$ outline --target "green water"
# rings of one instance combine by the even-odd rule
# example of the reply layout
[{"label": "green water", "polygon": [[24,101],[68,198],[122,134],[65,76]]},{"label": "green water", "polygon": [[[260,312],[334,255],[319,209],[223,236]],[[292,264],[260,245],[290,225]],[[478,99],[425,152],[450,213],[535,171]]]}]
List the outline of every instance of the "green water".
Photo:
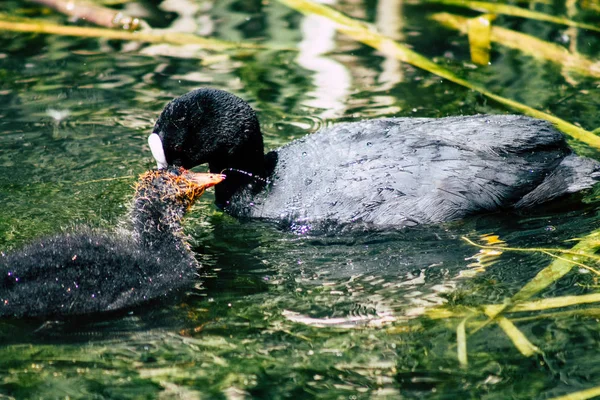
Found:
[{"label": "green water", "polygon": [[[568,313],[514,322],[527,338],[545,353],[528,358],[521,354],[495,323],[468,337],[469,366],[461,367],[457,361],[456,329],[460,319],[430,320],[422,312],[442,304],[462,305],[501,304],[552,261],[544,254],[504,253],[481,273],[462,278],[477,251],[459,238],[494,233],[513,247],[572,247],[565,240],[586,235],[598,227],[598,189],[583,196],[527,213],[480,216],[446,225],[394,232],[299,236],[263,222],[240,222],[215,210],[210,193],[203,197],[185,223],[203,267],[196,289],[175,304],[149,304],[121,316],[45,324],[35,321],[0,321],[0,398],[140,399],[253,398],[548,398],[598,386],[600,379],[600,329],[596,318]],[[334,122],[393,116],[439,117],[449,115],[511,112],[481,95],[384,56],[335,32],[323,22],[305,17],[274,1],[185,1],[179,10],[162,11],[159,3],[140,2],[153,26],[168,26],[186,21],[188,27],[216,38],[301,49],[297,51],[265,50],[216,53],[101,40],[0,32],[0,249],[7,252],[39,236],[61,232],[82,224],[109,229],[124,219],[136,176],[154,165],[145,141],[159,112],[168,100],[199,86],[222,87],[248,100],[258,113],[268,148],[274,148]],[[494,44],[491,66],[476,67],[470,63],[467,39],[426,19],[434,11],[473,13],[452,7],[390,0],[337,3],[334,8],[366,22],[474,83],[592,130],[600,125],[598,80],[567,73],[558,66]],[[600,35],[540,22],[500,16],[495,23],[573,48],[591,58],[600,50]],[[575,270],[539,295],[545,297],[594,293],[598,283],[592,274]],[[0,12],[67,21],[23,1],[0,2]],[[574,12],[561,1],[533,7],[556,16]],[[600,21],[593,11],[576,9],[573,18],[591,23]],[[583,153],[597,155],[592,149],[573,143]]]}]

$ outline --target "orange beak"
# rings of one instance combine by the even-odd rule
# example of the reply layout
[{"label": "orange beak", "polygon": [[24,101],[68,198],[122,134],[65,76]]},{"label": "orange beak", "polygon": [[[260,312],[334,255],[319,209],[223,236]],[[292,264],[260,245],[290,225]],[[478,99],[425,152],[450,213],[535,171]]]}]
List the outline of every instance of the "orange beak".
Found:
[{"label": "orange beak", "polygon": [[185,178],[194,183],[204,188],[205,189],[213,186],[219,183],[225,179],[225,175],[220,174],[208,173],[199,173],[190,171],[186,171]]}]

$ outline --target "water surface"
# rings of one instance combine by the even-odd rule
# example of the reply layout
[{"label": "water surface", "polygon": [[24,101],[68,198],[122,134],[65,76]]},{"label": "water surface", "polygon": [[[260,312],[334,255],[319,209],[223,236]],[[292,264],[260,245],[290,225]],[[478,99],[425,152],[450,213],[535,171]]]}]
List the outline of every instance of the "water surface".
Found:
[{"label": "water surface", "polygon": [[[596,386],[600,378],[598,351],[600,332],[595,318],[566,313],[515,321],[518,327],[545,355],[523,357],[495,323],[468,337],[469,367],[458,366],[456,343],[457,319],[433,320],[423,316],[424,311],[443,304],[473,306],[503,303],[551,261],[545,254],[504,252],[478,273],[472,271],[478,250],[460,239],[494,233],[513,247],[572,247],[566,240],[583,236],[597,228],[599,203],[597,191],[530,212],[479,216],[443,225],[391,232],[358,232],[322,235],[300,235],[261,221],[238,221],[214,209],[212,194],[205,195],[187,220],[186,230],[204,267],[196,288],[172,304],[153,303],[114,317],[44,324],[39,321],[0,321],[0,395],[16,398],[322,398],[428,397],[433,398],[548,398]],[[165,102],[200,85],[226,89],[248,100],[258,113],[267,148],[275,148],[332,123],[395,116],[436,117],[482,113],[503,114],[512,112],[478,94],[381,54],[336,32],[326,22],[299,14],[276,2],[229,1],[142,3],[153,26],[169,26],[222,39],[298,49],[209,53],[202,50],[30,34],[0,32],[0,250],[9,251],[39,236],[58,233],[82,224],[110,229],[124,220],[136,176],[154,165],[145,141]],[[566,73],[559,65],[538,60],[494,44],[490,66],[477,67],[470,62],[467,38],[428,20],[434,11],[473,13],[448,6],[382,0],[366,2],[338,1],[333,7],[365,22],[469,80],[502,95],[593,130],[600,125],[598,80]],[[499,17],[495,24],[524,32],[595,57],[600,46],[599,34],[525,19]],[[584,270],[575,270],[539,295],[545,297],[592,293],[598,281]],[[559,1],[544,5],[532,3],[538,11],[598,23],[598,14],[586,9],[572,10]],[[0,11],[67,22],[67,18],[43,13],[28,3],[9,1],[0,4]],[[593,150],[574,142],[580,152],[598,156]]]}]

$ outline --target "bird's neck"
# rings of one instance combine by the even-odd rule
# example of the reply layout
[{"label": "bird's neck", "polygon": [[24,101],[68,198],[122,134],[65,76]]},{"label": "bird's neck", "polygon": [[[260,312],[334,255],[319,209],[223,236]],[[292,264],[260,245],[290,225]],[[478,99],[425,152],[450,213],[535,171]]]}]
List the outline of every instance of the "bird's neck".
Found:
[{"label": "bird's neck", "polygon": [[189,248],[185,241],[181,221],[187,209],[186,205],[178,202],[161,199],[155,195],[150,195],[143,193],[136,193],[131,213],[134,235],[143,247],[160,247],[164,246],[175,247],[183,252]]},{"label": "bird's neck", "polygon": [[270,152],[265,156],[261,147],[260,151],[255,149],[254,154],[247,154],[243,157],[238,157],[234,156],[221,158],[209,163],[209,168],[212,173],[224,173],[227,177],[225,180],[215,187],[215,198],[216,204],[220,207],[226,207],[231,197],[244,188],[248,189],[256,193],[262,190],[270,179],[277,160],[277,156],[275,152]]}]

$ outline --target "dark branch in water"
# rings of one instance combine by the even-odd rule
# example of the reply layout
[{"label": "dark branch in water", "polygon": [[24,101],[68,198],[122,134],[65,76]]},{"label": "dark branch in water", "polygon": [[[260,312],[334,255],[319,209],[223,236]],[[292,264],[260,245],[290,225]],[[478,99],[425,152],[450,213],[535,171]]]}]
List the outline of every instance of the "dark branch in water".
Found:
[{"label": "dark branch in water", "polygon": [[93,24],[110,28],[118,28],[130,31],[134,31],[141,27],[146,28],[148,26],[144,20],[126,15],[119,11],[89,3],[75,0],[28,0],[31,2],[40,4],[49,7],[69,16],[87,21]]}]

